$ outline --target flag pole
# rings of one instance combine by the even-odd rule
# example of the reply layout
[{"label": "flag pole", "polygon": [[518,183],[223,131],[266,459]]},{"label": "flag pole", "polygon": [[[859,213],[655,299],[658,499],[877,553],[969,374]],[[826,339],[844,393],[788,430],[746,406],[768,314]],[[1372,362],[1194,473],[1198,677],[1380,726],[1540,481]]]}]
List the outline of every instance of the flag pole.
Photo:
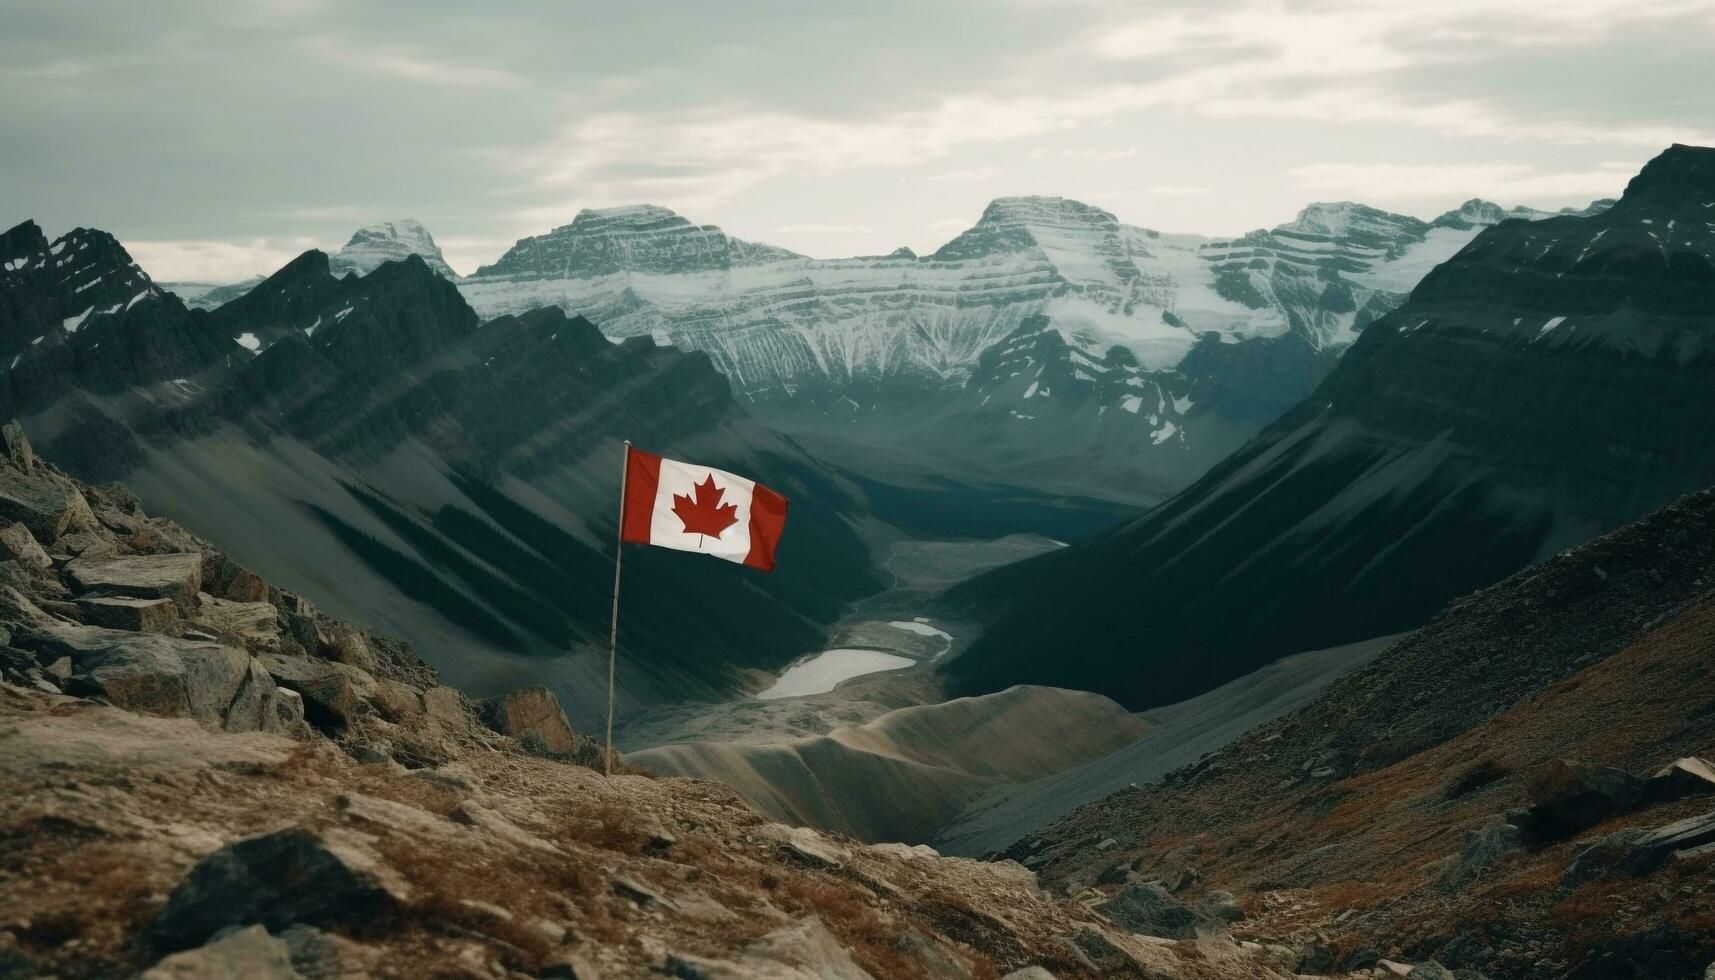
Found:
[{"label": "flag pole", "polygon": [[616,534],[615,569],[610,630],[607,715],[606,728],[606,748],[604,760],[604,775],[611,777],[613,757],[613,722],[614,716],[617,631],[622,560],[626,494],[629,465],[630,441],[624,440],[623,450],[618,527]]}]

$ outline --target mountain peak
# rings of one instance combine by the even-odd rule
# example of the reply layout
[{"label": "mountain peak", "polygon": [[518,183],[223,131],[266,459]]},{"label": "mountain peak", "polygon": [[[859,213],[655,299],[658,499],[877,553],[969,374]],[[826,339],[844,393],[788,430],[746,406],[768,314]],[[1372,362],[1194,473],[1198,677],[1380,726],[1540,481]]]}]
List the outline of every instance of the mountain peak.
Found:
[{"label": "mountain peak", "polygon": [[387,262],[400,260],[412,255],[420,256],[434,272],[447,278],[456,278],[456,274],[446,263],[438,245],[422,223],[413,218],[375,223],[358,229],[339,252],[330,257],[330,267],[334,275],[342,277],[352,273],[365,275]]},{"label": "mountain peak", "polygon": [[1675,201],[1694,200],[1701,205],[1715,201],[1715,148],[1678,144],[1673,144],[1646,164],[1628,184],[1621,199],[1622,204],[1632,204],[1641,199],[1664,197]]},{"label": "mountain peak", "polygon": [[1333,239],[1344,239],[1371,236],[1390,239],[1403,230],[1418,230],[1425,224],[1415,218],[1397,214],[1354,202],[1314,202],[1302,209],[1294,220],[1278,227],[1276,231],[1305,234]]},{"label": "mountain peak", "polygon": [[1074,199],[1048,196],[1013,196],[993,199],[974,225],[944,245],[930,257],[937,260],[952,261],[976,258],[1039,246],[1044,236],[1060,239],[1068,237],[1083,238],[1114,233],[1121,227],[1118,219],[1110,212]]},{"label": "mountain peak", "polygon": [[802,257],[783,248],[732,238],[716,225],[699,225],[665,207],[648,203],[580,210],[571,223],[557,227],[546,234],[521,239],[495,263],[478,269],[474,278],[498,276],[527,279],[580,279],[619,273],[672,274],[721,270]]}]

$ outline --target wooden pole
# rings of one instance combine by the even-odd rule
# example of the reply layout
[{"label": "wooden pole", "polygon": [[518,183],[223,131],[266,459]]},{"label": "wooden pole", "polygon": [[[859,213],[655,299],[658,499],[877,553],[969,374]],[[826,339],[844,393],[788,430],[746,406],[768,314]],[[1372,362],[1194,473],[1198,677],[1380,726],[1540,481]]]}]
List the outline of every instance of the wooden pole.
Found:
[{"label": "wooden pole", "polygon": [[615,569],[610,630],[606,740],[604,775],[611,777],[613,758],[613,723],[614,717],[617,632],[622,561],[626,494],[629,463],[630,441],[625,440],[623,451],[618,528],[616,535]]}]

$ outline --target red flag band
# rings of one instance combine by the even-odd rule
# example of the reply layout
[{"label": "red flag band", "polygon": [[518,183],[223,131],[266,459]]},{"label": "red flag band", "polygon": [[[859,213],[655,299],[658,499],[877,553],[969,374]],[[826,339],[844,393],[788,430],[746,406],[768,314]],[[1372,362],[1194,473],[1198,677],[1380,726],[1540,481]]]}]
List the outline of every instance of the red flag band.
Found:
[{"label": "red flag band", "polygon": [[786,498],[767,487],[725,471],[669,459],[632,448],[627,453],[621,541],[699,552],[767,571],[774,570],[776,548],[784,526],[788,504]]}]

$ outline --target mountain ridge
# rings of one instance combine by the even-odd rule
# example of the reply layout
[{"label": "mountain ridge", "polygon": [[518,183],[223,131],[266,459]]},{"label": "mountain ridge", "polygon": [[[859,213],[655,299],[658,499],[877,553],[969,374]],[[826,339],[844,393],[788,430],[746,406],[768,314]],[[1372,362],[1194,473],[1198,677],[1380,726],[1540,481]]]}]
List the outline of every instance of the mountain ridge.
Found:
[{"label": "mountain ridge", "polygon": [[[1710,258],[1715,246],[1701,215],[1715,188],[1701,183],[1711,150],[1676,147],[1644,169],[1681,189],[1663,197],[1642,174],[1617,204],[1597,214],[1495,224],[1423,280],[1405,306],[1368,328],[1314,393],[1177,497],[1108,537],[989,574],[952,590],[948,608],[989,616],[990,630],[947,668],[961,693],[1022,682],[1088,687],[1135,707],[1181,699],[1279,656],[1391,633],[1424,621],[1449,599],[1715,479],[1700,440],[1715,418],[1706,388],[1711,358],[1706,314],[1715,307]],[[1099,610],[1136,607],[1142,597],[1150,629],[1134,631]],[[1041,660],[1031,651],[1070,642],[1082,657]],[[1653,230],[1695,218],[1699,224],[1669,242]],[[1030,624],[1050,606],[1060,627],[1052,632]]]}]

